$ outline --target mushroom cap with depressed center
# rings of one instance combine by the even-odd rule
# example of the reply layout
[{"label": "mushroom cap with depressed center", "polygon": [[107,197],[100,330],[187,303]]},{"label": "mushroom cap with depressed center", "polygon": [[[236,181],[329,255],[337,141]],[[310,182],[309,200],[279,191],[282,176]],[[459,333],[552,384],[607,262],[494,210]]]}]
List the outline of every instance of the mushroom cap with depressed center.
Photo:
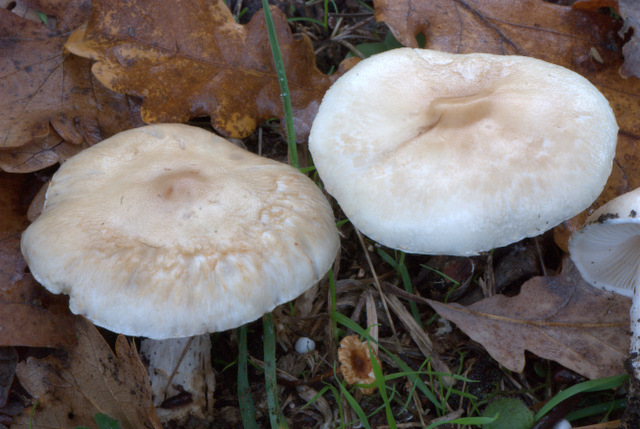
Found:
[{"label": "mushroom cap with depressed center", "polygon": [[580,230],[573,233],[569,241],[569,251],[571,258],[585,280],[591,285],[629,297],[633,296],[636,285],[640,280],[640,188],[615,198],[599,208],[591,215]]},{"label": "mushroom cap with depressed center", "polygon": [[334,196],[351,222],[366,235],[387,246],[413,253],[471,255],[540,234],[588,207],[601,192],[611,170],[618,130],[614,115],[605,97],[584,78],[565,68],[527,57],[480,54],[458,55],[428,50],[401,48],[377,55],[362,61],[338,79],[325,95],[311,130],[309,147],[319,174],[328,192]]},{"label": "mushroom cap with depressed center", "polygon": [[43,214],[25,230],[22,240],[22,251],[35,278],[52,292],[69,294],[71,311],[84,315],[97,324],[116,332],[158,339],[189,336],[233,328],[254,320],[275,307],[296,297],[317,282],[330,268],[340,244],[330,205],[317,186],[308,178],[290,166],[252,154],[205,130],[177,124],[147,126],[120,133],[82,152],[65,162],[55,174],[48,189]]}]

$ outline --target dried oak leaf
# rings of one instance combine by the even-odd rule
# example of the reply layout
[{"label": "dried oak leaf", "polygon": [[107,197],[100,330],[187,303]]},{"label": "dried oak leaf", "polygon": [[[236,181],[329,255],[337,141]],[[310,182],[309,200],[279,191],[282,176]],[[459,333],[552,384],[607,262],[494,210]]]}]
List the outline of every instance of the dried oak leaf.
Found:
[{"label": "dried oak leaf", "polygon": [[554,277],[536,277],[523,284],[519,295],[511,298],[499,295],[484,299],[467,307],[456,304],[445,304],[434,301],[428,301],[440,316],[454,323],[467,335],[481,344],[494,359],[509,370],[521,372],[525,365],[525,349],[543,358],[555,361],[568,368],[591,379],[621,374],[625,371],[623,364],[629,352],[629,317],[630,299],[608,293],[592,287],[584,282],[570,260],[566,258],[563,273]]},{"label": "dried oak leaf", "polygon": [[31,175],[12,174],[0,172],[0,320],[2,324],[0,331],[0,346],[64,347],[76,344],[73,314],[69,311],[67,297],[53,295],[37,283],[29,274],[25,274],[26,264],[20,250],[20,234],[28,224],[27,215],[30,200],[42,183]]},{"label": "dried oak leaf", "polygon": [[89,0],[77,0],[69,2],[28,2],[37,4],[45,14],[60,14],[56,29],[49,29],[43,24],[20,17],[5,9],[0,9],[0,110],[4,113],[0,118],[0,169],[13,172],[26,172],[38,170],[66,159],[84,148],[120,131],[142,125],[139,115],[139,106],[136,100],[108,90],[93,78],[90,71],[91,61],[63,53],[63,47],[70,30],[88,16]]},{"label": "dried oak leaf", "polygon": [[[618,195],[640,186],[640,161],[637,148],[640,144],[640,84],[640,79],[622,79],[618,71],[623,62],[621,46],[623,42],[618,35],[620,22],[602,14],[587,12],[538,0],[519,0],[503,1],[479,0],[472,2],[461,0],[437,0],[431,1],[407,0],[374,0],[377,19],[386,23],[402,43],[409,46],[418,46],[414,36],[421,33],[425,35],[427,48],[456,53],[483,52],[488,53],[530,56],[566,67],[586,77],[600,90],[611,103],[620,128],[616,158],[611,176],[603,192],[589,210],[594,209]],[[556,241],[566,251],[568,236],[582,225],[587,216],[586,211],[556,228]]]},{"label": "dried oak leaf", "polygon": [[[114,91],[143,97],[142,118],[146,123],[185,122],[191,118],[209,115],[214,128],[228,137],[242,138],[250,135],[259,123],[271,118],[284,116],[280,88],[271,53],[263,13],[256,14],[247,25],[237,24],[223,0],[198,0],[178,4],[145,0],[127,1],[95,1],[93,13],[86,26],[76,30],[65,47],[75,54],[94,59],[93,74],[106,86]],[[317,69],[312,44],[306,36],[292,35],[283,13],[278,8],[272,8],[275,29],[284,60],[293,108],[294,123],[297,137],[303,139],[307,135],[323,94],[335,78],[323,74]]]},{"label": "dried oak leaf", "polygon": [[[97,413],[104,413],[119,421],[122,428],[161,428],[151,401],[151,392],[147,374],[134,345],[121,335],[116,339],[115,354],[94,326],[84,318],[79,316],[76,324],[78,345],[68,350],[68,355],[56,357],[52,356],[41,359],[30,357],[25,361],[18,363],[17,376],[21,384],[37,401],[35,412],[28,408],[13,421],[12,429],[41,428],[68,428],[80,426],[96,427],[92,417]],[[29,423],[32,415],[33,423]]]}]

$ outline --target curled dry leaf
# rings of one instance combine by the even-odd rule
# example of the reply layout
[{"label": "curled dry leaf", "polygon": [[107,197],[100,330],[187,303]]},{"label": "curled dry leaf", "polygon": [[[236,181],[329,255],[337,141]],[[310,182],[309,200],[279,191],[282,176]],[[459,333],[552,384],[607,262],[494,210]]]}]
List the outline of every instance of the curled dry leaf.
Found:
[{"label": "curled dry leaf", "polygon": [[[223,0],[200,0],[179,4],[142,0],[132,2],[116,1],[95,1],[92,15],[86,26],[78,29],[70,38],[65,48],[78,55],[94,59],[93,73],[105,85],[114,91],[143,97],[142,118],[146,123],[181,122],[200,116],[209,115],[214,128],[228,137],[241,138],[250,135],[259,123],[271,118],[284,116],[280,88],[272,57],[263,14],[257,13],[247,25],[237,24]],[[323,74],[317,69],[312,45],[306,36],[292,35],[283,12],[272,7],[275,29],[285,63],[297,136],[303,138],[307,135],[323,94],[334,78]]]},{"label": "curled dry leaf", "polygon": [[30,358],[18,364],[17,375],[21,384],[38,401],[30,423],[32,411],[31,406],[13,421],[12,429],[41,428],[67,428],[81,426],[96,427],[92,417],[97,413],[104,413],[119,421],[123,429],[132,428],[161,428],[151,401],[151,391],[145,369],[134,346],[121,334],[116,341],[116,354],[112,352],[108,345],[94,326],[84,318],[79,317],[76,325],[77,329],[78,345],[70,350],[66,358],[58,358],[51,356],[41,359]]},{"label": "curled dry leaf", "polygon": [[615,375],[625,372],[623,364],[628,354],[629,344],[628,330],[630,299],[608,293],[592,287],[584,282],[570,260],[566,258],[563,274],[553,277],[536,277],[523,284],[519,295],[511,298],[499,295],[484,299],[467,307],[456,304],[445,304],[429,300],[430,304],[440,316],[454,323],[467,335],[484,346],[490,355],[509,370],[520,372],[525,368],[525,349],[545,359],[553,360],[570,369],[591,379]]},{"label": "curled dry leaf", "polygon": [[[472,2],[452,0],[426,1],[410,1],[374,0],[377,19],[386,23],[402,43],[408,46],[418,46],[414,36],[422,32],[426,37],[426,48],[455,53],[479,52],[533,57],[566,67],[585,76],[604,94],[611,104],[620,128],[617,151],[612,173],[604,191],[589,209],[595,209],[616,196],[640,186],[640,160],[636,149],[640,143],[640,123],[637,119],[640,108],[640,79],[622,79],[618,71],[623,62],[621,46],[623,42],[618,35],[621,23],[603,14],[574,9],[541,0],[496,1],[480,0]],[[569,234],[581,226],[587,215],[586,211],[555,228],[556,241],[566,251]]]},{"label": "curled dry leaf", "polygon": [[623,53],[625,60],[620,69],[621,75],[626,78],[635,77],[640,79],[640,3],[636,0],[619,0],[619,12],[624,21],[624,25],[621,31],[621,35],[625,35],[630,29],[633,32],[623,48]]},{"label": "curled dry leaf", "polygon": [[142,125],[139,115],[139,106],[135,99],[109,91],[92,77],[90,71],[91,61],[65,54],[62,48],[70,30],[87,18],[90,2],[86,0],[76,0],[68,2],[29,2],[40,6],[45,13],[59,14],[58,28],[51,30],[44,25],[18,16],[5,9],[0,9],[0,109],[4,113],[0,118],[0,169],[13,172],[26,172],[38,170],[68,158],[82,149],[120,131]]},{"label": "curled dry leaf", "polygon": [[[375,381],[375,377],[371,361],[370,349],[367,342],[362,342],[357,335],[349,335],[341,340],[338,352],[338,358],[341,365],[340,370],[348,384],[370,384]],[[375,386],[373,387],[362,387],[361,389],[364,394],[372,394],[375,390]],[[374,354],[374,356],[379,365],[381,364],[378,356]]]}]

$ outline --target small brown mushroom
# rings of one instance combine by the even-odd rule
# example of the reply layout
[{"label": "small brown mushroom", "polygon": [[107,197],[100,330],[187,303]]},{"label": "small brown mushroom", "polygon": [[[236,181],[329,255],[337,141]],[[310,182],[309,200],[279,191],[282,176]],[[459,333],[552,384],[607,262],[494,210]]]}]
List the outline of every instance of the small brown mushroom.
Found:
[{"label": "small brown mushroom", "polygon": [[[371,354],[367,343],[361,341],[357,335],[349,335],[341,340],[338,352],[338,358],[341,365],[340,370],[345,379],[348,384],[370,384],[375,381],[375,377],[371,361]],[[375,387],[362,387],[361,389],[364,394],[370,394],[375,391]],[[380,360],[374,353],[374,357],[380,366]]]}]

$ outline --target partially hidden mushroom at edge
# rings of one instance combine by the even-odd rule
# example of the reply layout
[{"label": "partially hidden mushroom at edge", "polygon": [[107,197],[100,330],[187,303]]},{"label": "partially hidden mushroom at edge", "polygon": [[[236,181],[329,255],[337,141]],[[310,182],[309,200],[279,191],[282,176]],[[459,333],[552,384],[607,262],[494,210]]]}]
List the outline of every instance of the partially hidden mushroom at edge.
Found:
[{"label": "partially hidden mushroom at edge", "polygon": [[[82,152],[65,162],[52,178],[41,215],[27,228],[22,237],[22,251],[34,277],[51,292],[69,294],[71,310],[112,331],[159,340],[194,336],[234,328],[256,319],[280,304],[292,300],[318,282],[330,268],[338,249],[339,239],[330,205],[315,183],[290,166],[252,154],[213,134],[199,128],[176,124],[163,124],[143,127],[120,133]],[[209,354],[208,342],[194,339],[189,343],[200,344]],[[168,352],[155,351],[161,358]]]},{"label": "partially hidden mushroom at edge", "polygon": [[[640,406],[640,187],[615,198],[599,208],[590,215],[581,229],[573,234],[569,241],[569,250],[571,258],[580,272],[584,280],[591,285],[632,299],[630,311],[630,354],[627,366],[631,381],[627,400],[630,413],[637,412]],[[622,420],[632,417],[626,413]]]}]

